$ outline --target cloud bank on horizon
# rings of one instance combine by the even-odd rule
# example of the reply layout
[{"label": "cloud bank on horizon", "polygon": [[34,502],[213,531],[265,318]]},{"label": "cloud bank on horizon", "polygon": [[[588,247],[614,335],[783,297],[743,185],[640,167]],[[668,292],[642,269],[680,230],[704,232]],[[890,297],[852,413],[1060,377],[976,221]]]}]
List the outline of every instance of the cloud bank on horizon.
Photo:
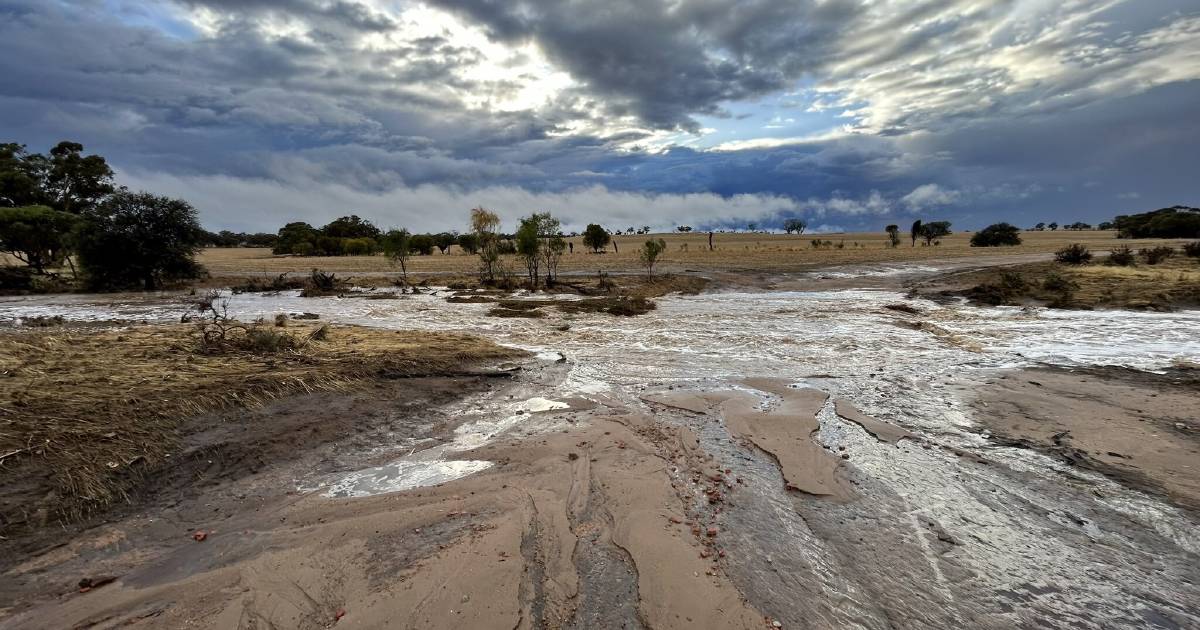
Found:
[{"label": "cloud bank on horizon", "polygon": [[610,227],[691,225],[701,228],[771,226],[796,215],[827,229],[870,229],[917,218],[948,219],[967,229],[1003,219],[1016,223],[1098,221],[1120,213],[1183,203],[1200,206],[1195,173],[1200,172],[1200,9],[1193,0],[576,0],[0,0],[0,141],[21,141],[37,152],[67,138],[109,158],[122,184],[189,199],[211,229],[273,230],[289,219],[321,223],[352,211],[387,226],[426,230],[462,228],[470,206],[495,207],[506,220],[544,209],[563,217],[570,230],[596,220]]}]

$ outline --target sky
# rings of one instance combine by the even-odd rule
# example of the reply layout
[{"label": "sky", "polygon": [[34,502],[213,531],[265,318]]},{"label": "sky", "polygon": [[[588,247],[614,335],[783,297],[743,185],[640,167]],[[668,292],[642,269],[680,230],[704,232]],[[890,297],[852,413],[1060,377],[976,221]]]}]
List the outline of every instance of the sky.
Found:
[{"label": "sky", "polygon": [[42,153],[67,138],[108,159],[123,186],[189,200],[207,228],[269,232],[294,219],[319,225],[352,212],[387,227],[424,231],[465,229],[470,207],[496,209],[508,228],[529,212],[551,211],[572,231],[594,221],[608,227],[726,229],[773,228],[790,218],[804,219],[814,231],[881,230],[886,224],[949,219],[957,229],[976,229],[994,222],[1098,222],[1120,214],[1200,201],[1200,2],[1193,0],[357,0],[0,0],[0,138]]}]

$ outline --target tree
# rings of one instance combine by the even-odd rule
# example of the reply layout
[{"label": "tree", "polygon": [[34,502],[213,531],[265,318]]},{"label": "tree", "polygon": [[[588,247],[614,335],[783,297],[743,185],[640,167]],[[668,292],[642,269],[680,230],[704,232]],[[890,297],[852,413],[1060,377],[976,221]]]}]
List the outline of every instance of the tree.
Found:
[{"label": "tree", "polygon": [[690,226],[685,225],[681,225],[676,228],[677,232],[686,233],[690,232],[694,229]]},{"label": "tree", "polygon": [[539,232],[539,214],[534,214],[529,217],[521,219],[515,237],[517,254],[525,263],[530,283],[532,289],[536,290],[538,285],[538,271],[541,259],[541,251],[542,243]]},{"label": "tree", "polygon": [[1057,222],[1051,222],[1048,226],[1051,231],[1055,231],[1058,229],[1059,225]]},{"label": "tree", "polygon": [[[290,222],[278,230],[276,243],[273,249],[273,254],[295,254],[310,253],[314,247],[319,233],[313,226],[305,222]],[[307,247],[300,248],[301,243],[307,244]]]},{"label": "tree", "polygon": [[464,252],[471,255],[478,253],[479,247],[479,243],[478,236],[473,233],[468,233],[466,234],[462,234],[457,237],[457,243]]},{"label": "tree", "polygon": [[912,246],[915,247],[916,240],[922,235],[922,224],[921,220],[917,220],[912,224],[910,233],[912,241]]},{"label": "tree", "polygon": [[14,208],[0,208],[0,250],[23,262],[36,273],[44,274],[48,267],[60,265],[70,253],[70,239],[80,217],[73,214],[54,210],[46,206],[29,206]]},{"label": "tree", "polygon": [[403,282],[407,287],[408,283],[406,265],[412,251],[411,236],[406,228],[388,230],[380,239],[383,252],[394,264],[401,266]]},{"label": "tree", "polygon": [[457,236],[455,233],[443,232],[433,236],[435,245],[442,254],[447,254],[449,249],[457,240]]},{"label": "tree", "polygon": [[67,212],[79,213],[91,208],[115,190],[112,182],[113,172],[103,157],[95,155],[82,156],[83,144],[63,141],[51,149],[50,167],[46,180],[45,186],[51,198],[51,204],[57,209]]},{"label": "tree", "polygon": [[793,234],[802,235],[807,227],[806,222],[800,219],[793,219],[795,218],[785,220],[783,225],[784,229],[787,234]]},{"label": "tree", "polygon": [[540,251],[546,270],[546,283],[549,287],[557,278],[557,268],[563,254],[567,247],[566,241],[561,237],[561,221],[547,212],[532,215],[536,222],[537,230],[541,243]]},{"label": "tree", "polygon": [[757,229],[757,223],[753,222],[749,222],[747,226],[749,232],[755,232]]},{"label": "tree", "polygon": [[185,201],[150,194],[121,191],[114,194],[94,209],[86,213],[80,228],[77,247],[80,264],[90,286],[105,289],[131,288],[139,285],[146,290],[154,290],[169,281],[199,277],[204,271],[194,258],[201,246],[204,233],[198,222],[196,210]]},{"label": "tree", "polygon": [[338,218],[323,227],[321,231],[323,235],[336,238],[365,238],[378,239],[381,234],[380,229],[370,222],[355,215],[350,215]]},{"label": "tree", "polygon": [[1034,229],[1038,231],[1044,231],[1046,227],[1046,225],[1044,222],[1040,222],[1035,225]]},{"label": "tree", "polygon": [[471,210],[470,219],[472,230],[476,237],[480,259],[480,271],[481,281],[490,283],[494,282],[500,265],[499,240],[496,233],[500,226],[499,216],[494,212],[479,207]]},{"label": "tree", "polygon": [[1200,238],[1200,208],[1181,206],[1175,206],[1138,214],[1117,216],[1109,227],[1118,230],[1118,238]]},{"label": "tree", "polygon": [[886,226],[885,230],[889,237],[890,246],[894,248],[898,246],[900,242],[899,230],[899,226],[895,224],[891,224]]},{"label": "tree", "polygon": [[585,230],[582,238],[584,245],[591,248],[594,252],[598,253],[611,242],[611,236],[599,224],[588,224]]},{"label": "tree", "polygon": [[920,226],[920,236],[923,237],[927,245],[940,238],[951,234],[950,228],[952,223],[945,221],[938,221],[936,222],[925,223]]},{"label": "tree", "polygon": [[13,206],[46,205],[56,210],[78,214],[90,209],[114,192],[113,173],[103,157],[95,155],[82,156],[83,145],[65,140],[51,149],[49,158],[41,154],[29,153],[24,145],[13,143],[0,144],[0,205]]},{"label": "tree", "polygon": [[433,236],[426,234],[414,234],[409,239],[411,250],[422,256],[427,256],[431,255],[435,247],[435,241]]},{"label": "tree", "polygon": [[658,239],[648,239],[643,245],[639,253],[639,257],[642,263],[646,265],[649,277],[653,277],[653,270],[654,266],[661,254],[665,251],[667,246],[664,240],[660,238]]},{"label": "tree", "polygon": [[1021,241],[1018,228],[1006,222],[1002,222],[988,226],[973,235],[970,241],[971,247],[1013,246],[1020,245]]}]

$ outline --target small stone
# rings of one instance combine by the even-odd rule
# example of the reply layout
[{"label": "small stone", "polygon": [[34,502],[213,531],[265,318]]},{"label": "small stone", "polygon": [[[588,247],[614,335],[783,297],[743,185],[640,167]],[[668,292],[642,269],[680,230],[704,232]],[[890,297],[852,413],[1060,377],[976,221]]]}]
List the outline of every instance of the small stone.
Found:
[{"label": "small stone", "polygon": [[706,531],[706,535],[709,537],[716,537],[719,531],[716,526],[709,526]]}]

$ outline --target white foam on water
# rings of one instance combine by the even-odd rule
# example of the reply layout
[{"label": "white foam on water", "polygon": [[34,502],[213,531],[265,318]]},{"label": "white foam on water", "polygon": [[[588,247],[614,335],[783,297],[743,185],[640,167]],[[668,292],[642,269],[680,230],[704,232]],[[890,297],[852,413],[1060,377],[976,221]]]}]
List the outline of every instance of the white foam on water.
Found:
[{"label": "white foam on water", "polygon": [[485,470],[493,466],[493,462],[480,460],[401,460],[381,466],[358,471],[348,474],[328,486],[323,495],[327,497],[365,497],[446,483]]}]

